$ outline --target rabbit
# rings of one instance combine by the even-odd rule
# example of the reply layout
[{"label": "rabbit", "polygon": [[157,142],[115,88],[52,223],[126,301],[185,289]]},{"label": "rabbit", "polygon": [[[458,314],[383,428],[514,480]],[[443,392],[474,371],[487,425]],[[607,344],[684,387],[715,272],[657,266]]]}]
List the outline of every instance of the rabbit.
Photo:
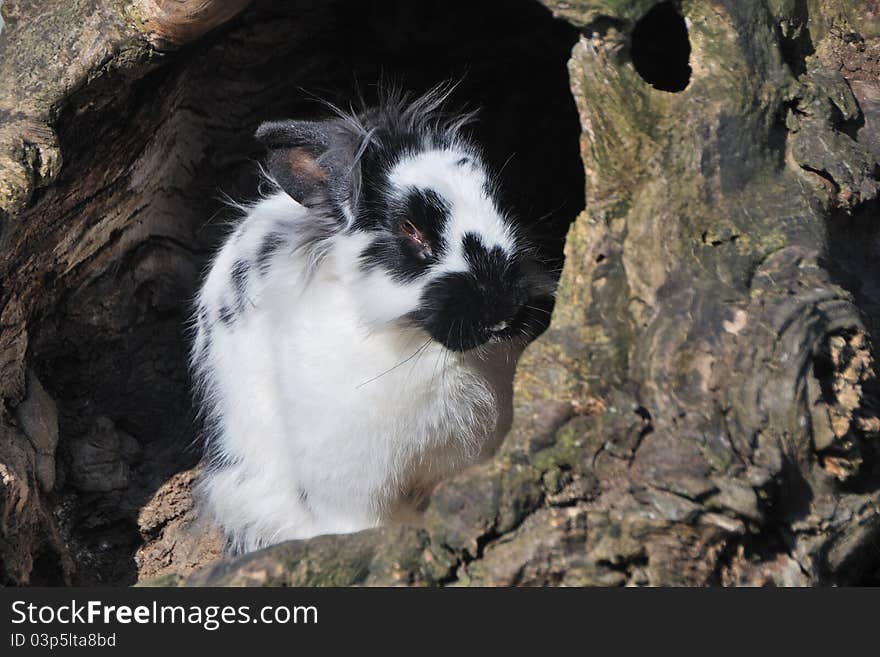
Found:
[{"label": "rabbit", "polygon": [[522,351],[548,324],[556,286],[519,225],[502,204],[497,177],[490,172],[477,145],[463,134],[471,115],[448,114],[443,108],[448,91],[434,90],[418,98],[389,94],[376,108],[348,113],[338,111],[324,121],[286,120],[261,124],[255,135],[268,151],[264,172],[272,191],[243,209],[244,216],[213,259],[197,296],[191,361],[205,423],[206,455],[197,495],[224,533],[230,553],[242,553],[287,540],[359,531],[389,522],[416,520],[437,482],[494,454],[511,426],[514,369]]}]

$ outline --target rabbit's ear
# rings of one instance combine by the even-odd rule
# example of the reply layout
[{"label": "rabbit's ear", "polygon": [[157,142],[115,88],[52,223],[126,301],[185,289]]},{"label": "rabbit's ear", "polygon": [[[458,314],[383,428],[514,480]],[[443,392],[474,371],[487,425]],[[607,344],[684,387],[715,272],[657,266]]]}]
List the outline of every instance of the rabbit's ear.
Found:
[{"label": "rabbit's ear", "polygon": [[256,132],[256,138],[268,148],[268,171],[282,189],[296,201],[307,207],[311,207],[330,201],[337,205],[344,203],[350,194],[355,148],[338,122],[332,121],[283,121],[263,123]]}]

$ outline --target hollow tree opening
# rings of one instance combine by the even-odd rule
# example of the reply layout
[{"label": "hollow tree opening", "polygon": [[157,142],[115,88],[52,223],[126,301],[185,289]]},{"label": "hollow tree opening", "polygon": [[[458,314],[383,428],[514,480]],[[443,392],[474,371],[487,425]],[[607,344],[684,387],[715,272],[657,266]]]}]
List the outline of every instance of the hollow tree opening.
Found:
[{"label": "hollow tree opening", "polygon": [[[198,461],[186,368],[188,311],[203,266],[235,217],[220,197],[246,200],[257,195],[259,151],[251,136],[259,123],[268,119],[326,115],[316,96],[347,108],[363,93],[368,104],[375,99],[377,80],[384,77],[418,93],[444,80],[460,80],[450,104],[482,109],[472,130],[503,177],[512,207],[531,229],[557,270],[567,226],[583,207],[583,171],[579,155],[579,127],[565,65],[578,33],[532,0],[507,1],[502,11],[491,0],[439,2],[300,2],[292,7],[268,1],[255,3],[231,23],[136,82],[113,79],[88,86],[74,96],[57,123],[66,162],[55,184],[39,192],[29,216],[45,218],[45,223],[22,221],[7,238],[24,255],[48,237],[63,242],[62,255],[45,269],[29,268],[26,255],[17,263],[18,289],[39,284],[51,295],[29,326],[27,402],[39,413],[54,407],[58,416],[58,446],[54,456],[54,480],[46,482],[42,491],[56,538],[30,537],[45,544],[31,568],[9,568],[9,582],[124,584],[156,565],[134,561],[139,547],[160,535],[166,522],[178,512],[177,497],[192,480],[181,474]],[[161,505],[149,503],[164,484],[178,477],[181,487],[166,489]]]},{"label": "hollow tree opening", "polygon": [[691,49],[685,20],[673,2],[663,2],[650,9],[634,26],[631,37],[631,54],[633,65],[644,80],[658,90],[673,92],[683,91],[689,84],[691,73],[689,61]]}]

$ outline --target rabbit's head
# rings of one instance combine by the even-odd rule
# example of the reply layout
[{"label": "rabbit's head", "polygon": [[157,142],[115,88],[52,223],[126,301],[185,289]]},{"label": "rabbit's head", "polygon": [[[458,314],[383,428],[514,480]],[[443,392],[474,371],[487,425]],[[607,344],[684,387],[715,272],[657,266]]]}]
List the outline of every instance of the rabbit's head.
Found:
[{"label": "rabbit's head", "polygon": [[281,189],[324,221],[331,221],[334,256],[346,272],[342,277],[351,288],[366,324],[400,324],[418,327],[452,351],[468,351],[491,341],[531,340],[547,325],[556,281],[541,266],[521,229],[502,205],[496,179],[491,175],[476,145],[463,137],[460,130],[470,116],[449,117],[439,112],[443,97],[435,92],[410,103],[399,98],[387,100],[381,107],[355,115],[340,115],[325,121],[284,121],[264,123],[256,135],[269,149],[268,172]]}]

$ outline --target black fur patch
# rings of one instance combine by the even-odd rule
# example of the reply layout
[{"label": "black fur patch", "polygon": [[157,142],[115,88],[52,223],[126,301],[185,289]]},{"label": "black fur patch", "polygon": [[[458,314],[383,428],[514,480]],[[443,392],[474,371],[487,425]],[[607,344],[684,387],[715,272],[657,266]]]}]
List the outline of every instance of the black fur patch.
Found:
[{"label": "black fur patch", "polygon": [[235,262],[231,270],[231,280],[233,289],[235,296],[235,308],[239,314],[243,314],[246,310],[247,292],[247,278],[250,268],[250,263],[240,259]]},{"label": "black fur patch", "polygon": [[432,189],[422,189],[414,188],[409,190],[404,205],[402,217],[410,221],[425,234],[430,244],[434,247],[435,251],[445,251],[445,246],[442,235],[450,216],[451,209],[447,201]]},{"label": "black fur patch", "polygon": [[532,260],[509,256],[500,247],[486,248],[477,235],[467,234],[463,239],[463,248],[470,270],[445,275],[432,282],[423,294],[419,310],[411,314],[410,318],[429,332],[434,339],[453,351],[466,351],[477,347],[492,339],[530,341],[539,335],[548,325],[553,306],[553,289],[545,283],[548,276],[540,275],[540,265]]},{"label": "black fur patch", "polygon": [[247,261],[239,259],[233,265],[230,274],[230,279],[233,296],[231,303],[227,301],[220,309],[218,313],[219,320],[225,325],[231,326],[239,316],[245,312],[247,304],[247,279],[251,266]]},{"label": "black fur patch", "polygon": [[514,335],[518,317],[527,301],[527,293],[521,282],[517,265],[500,247],[486,248],[475,234],[467,234],[463,239],[463,248],[470,270],[445,275],[432,282],[423,294],[420,308],[412,317],[431,334],[434,339],[455,351],[465,351],[480,346],[493,337],[508,338]]},{"label": "black fur patch", "polygon": [[265,275],[268,271],[271,258],[287,244],[287,238],[285,234],[280,232],[268,232],[263,238],[255,258],[255,264],[261,275]]},{"label": "black fur patch", "polygon": [[235,321],[236,313],[234,309],[228,305],[225,305],[220,308],[218,315],[220,321],[225,325],[230,326]]},{"label": "black fur patch", "polygon": [[[361,255],[361,264],[365,271],[380,267],[391,273],[394,278],[402,282],[414,280],[445,254],[447,246],[443,238],[443,233],[450,216],[449,203],[433,190],[412,188],[406,194],[402,201],[392,198],[385,200],[384,220],[376,237]],[[420,250],[400,230],[401,222],[410,221],[422,234],[428,246],[428,250]]]},{"label": "black fur patch", "polygon": [[506,275],[509,271],[511,262],[506,253],[497,245],[490,250],[485,247],[479,237],[472,233],[467,233],[463,238],[463,248],[465,258],[469,265],[471,270],[478,280],[499,284],[505,281]]}]

